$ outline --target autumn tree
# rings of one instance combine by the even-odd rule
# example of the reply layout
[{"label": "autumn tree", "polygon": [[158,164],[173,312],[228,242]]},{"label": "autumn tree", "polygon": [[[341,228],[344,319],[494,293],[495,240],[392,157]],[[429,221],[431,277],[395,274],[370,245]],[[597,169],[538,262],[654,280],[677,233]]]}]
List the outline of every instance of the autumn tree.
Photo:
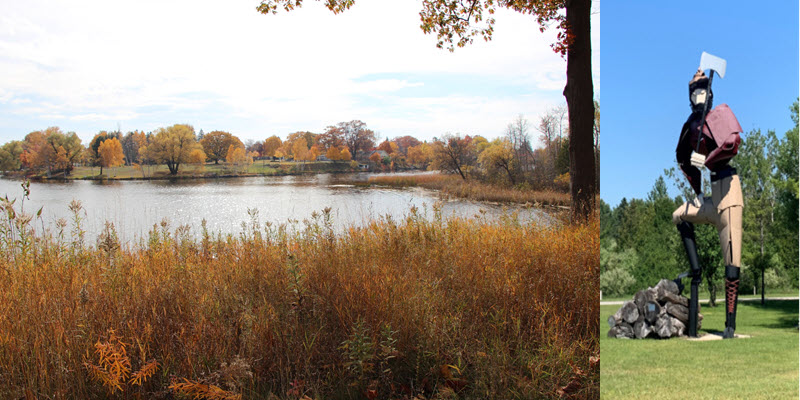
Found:
[{"label": "autumn tree", "polygon": [[467,171],[475,164],[477,157],[476,150],[472,138],[468,135],[463,138],[459,135],[444,134],[442,139],[434,140],[432,148],[432,168],[451,173],[458,173],[465,181],[467,178]]},{"label": "autumn tree", "polygon": [[496,139],[479,154],[478,161],[488,172],[492,172],[496,170],[502,170],[507,176],[511,185],[516,185],[517,162],[513,147],[507,139]]},{"label": "autumn tree", "polygon": [[[497,7],[504,7],[521,13],[535,16],[542,31],[554,24],[558,31],[556,43],[551,45],[554,51],[567,59],[567,83],[563,92],[567,102],[569,118],[569,129],[572,212],[574,220],[585,220],[594,208],[594,199],[597,192],[596,177],[597,173],[593,145],[594,93],[591,72],[590,12],[591,0],[441,0],[423,0],[420,14],[421,28],[425,34],[437,34],[437,47],[450,50],[470,44],[476,36],[488,41],[493,37],[495,19],[494,14]],[[289,11],[302,6],[302,0],[262,0],[256,9],[263,14],[276,14],[279,8]],[[356,0],[326,0],[325,5],[335,13],[343,12],[354,4]]]},{"label": "autumn tree", "polygon": [[240,146],[236,146],[231,144],[226,154],[226,162],[234,166],[242,169],[242,171],[246,170],[248,166],[253,163],[252,157],[247,154],[246,149],[244,145]]},{"label": "autumn tree", "polygon": [[206,155],[209,160],[214,161],[215,164],[218,164],[220,160],[225,160],[227,155],[227,151],[232,144],[235,147],[244,147],[244,145],[239,138],[227,132],[221,131],[213,131],[204,135],[200,142]]},{"label": "autumn tree", "polygon": [[114,132],[101,131],[94,136],[86,150],[87,150],[87,159],[91,166],[100,166],[100,175],[102,175],[102,158],[99,152],[99,148],[103,141],[113,138],[119,138],[118,133]]},{"label": "autumn tree", "polygon": [[207,158],[201,146],[195,148],[190,152],[189,157],[188,163],[195,165],[201,165],[205,163]]},{"label": "autumn tree", "polygon": [[119,140],[122,146],[123,151],[126,164],[131,165],[139,160],[139,149],[147,144],[146,133],[138,131],[129,132]]},{"label": "autumn tree", "polygon": [[[196,142],[193,127],[185,124],[177,124],[166,128],[159,128],[156,132],[151,144],[147,148],[147,156],[157,163],[165,163],[169,169],[171,175],[177,175],[180,164],[188,161],[193,150],[197,148],[200,144]],[[207,137],[212,133],[204,135]]]},{"label": "autumn tree", "polygon": [[412,165],[417,167],[426,168],[430,162],[432,158],[432,150],[430,145],[426,143],[422,143],[418,145],[408,148],[407,153],[407,162]]},{"label": "autumn tree", "polygon": [[116,138],[110,138],[101,143],[98,150],[101,161],[101,167],[113,168],[124,164],[124,152],[120,141]]},{"label": "autumn tree", "polygon": [[262,153],[262,156],[267,157],[275,157],[276,150],[281,147],[282,143],[281,139],[277,136],[273,135],[266,139],[264,142]]},{"label": "autumn tree", "polygon": [[20,158],[23,152],[23,146],[21,141],[11,141],[4,144],[0,149],[0,171],[14,171],[19,170],[22,166]]},{"label": "autumn tree", "polygon": [[397,144],[400,152],[405,155],[408,155],[408,149],[412,147],[420,145],[422,142],[412,136],[406,135],[407,136],[395,137],[392,141]]},{"label": "autumn tree", "polygon": [[251,140],[247,140],[246,147],[247,152],[253,157],[262,157],[264,149],[264,142],[254,140],[250,139]]},{"label": "autumn tree", "polygon": [[318,142],[321,146],[326,149],[335,148],[339,148],[345,144],[344,139],[344,131],[337,126],[328,126],[324,132],[319,135]]},{"label": "autumn tree", "polygon": [[387,139],[386,139],[378,145],[377,149],[385,151],[388,155],[399,152],[399,145],[396,143]]},{"label": "autumn tree", "polygon": [[325,156],[330,160],[335,162],[339,160],[341,155],[341,151],[336,147],[332,146],[327,149]]},{"label": "autumn tree", "polygon": [[84,149],[78,136],[73,132],[65,134],[57,127],[50,127],[43,131],[35,131],[27,135],[22,145],[23,152],[20,156],[21,164],[33,170],[45,170],[49,173],[59,172],[63,171],[65,175],[70,173],[73,168],[73,163],[78,162],[83,155]]},{"label": "autumn tree", "polygon": [[359,156],[359,152],[365,152],[375,146],[376,135],[373,131],[367,128],[365,123],[359,120],[354,120],[347,122],[341,122],[334,126],[329,126],[321,139],[325,145],[339,145],[344,144],[350,153],[354,158]]},{"label": "autumn tree", "polygon": [[352,157],[351,153],[350,152],[347,148],[348,147],[341,146],[340,151],[339,160],[346,161],[351,161]]}]

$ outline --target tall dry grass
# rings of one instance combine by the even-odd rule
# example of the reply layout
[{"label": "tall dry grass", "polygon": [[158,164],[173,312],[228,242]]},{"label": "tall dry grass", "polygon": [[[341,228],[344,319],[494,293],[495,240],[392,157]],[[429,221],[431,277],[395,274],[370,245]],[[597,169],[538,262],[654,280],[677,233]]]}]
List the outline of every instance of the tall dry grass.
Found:
[{"label": "tall dry grass", "polygon": [[441,191],[446,194],[455,197],[488,202],[529,204],[543,206],[568,206],[570,202],[570,196],[568,192],[563,192],[551,189],[540,189],[542,190],[512,188],[473,180],[464,180],[455,175],[433,174],[420,174],[416,175],[389,175],[373,176],[368,179],[368,184],[402,187],[417,186]]},{"label": "tall dry grass", "polygon": [[386,217],[336,235],[328,210],[317,214],[294,233],[286,227],[259,223],[255,211],[238,236],[213,234],[202,228],[202,239],[194,240],[188,227],[154,226],[148,238],[135,245],[120,245],[111,223],[95,245],[83,243],[80,204],[73,203],[74,220],[57,224],[57,232],[36,231],[38,217],[0,199],[0,368],[0,398],[197,398],[220,399],[263,398],[297,399],[306,398],[541,398],[546,397],[599,398],[598,337],[598,222],[580,226],[536,226],[519,224],[513,220],[443,219],[437,209],[427,218],[415,209],[403,221]]}]

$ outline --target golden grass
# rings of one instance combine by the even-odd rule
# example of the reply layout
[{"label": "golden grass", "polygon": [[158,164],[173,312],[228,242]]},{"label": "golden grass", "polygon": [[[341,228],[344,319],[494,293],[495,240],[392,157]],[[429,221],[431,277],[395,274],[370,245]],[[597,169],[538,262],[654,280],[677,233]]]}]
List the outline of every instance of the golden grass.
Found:
[{"label": "golden grass", "polygon": [[419,174],[417,175],[384,175],[370,177],[368,181],[371,184],[400,187],[417,186],[438,190],[453,197],[464,198],[479,201],[484,201],[504,203],[518,203],[523,204],[528,203],[534,205],[567,206],[571,203],[569,193],[548,189],[539,190],[511,188],[472,180],[466,181],[455,175],[433,174]]},{"label": "golden grass", "polygon": [[[540,398],[544,397],[599,398],[598,341],[598,224],[537,226],[519,224],[512,220],[444,219],[436,209],[431,218],[423,218],[415,209],[402,221],[386,217],[335,235],[328,210],[319,214],[293,234],[286,226],[259,225],[256,214],[239,236],[212,235],[204,230],[201,239],[194,239],[187,227],[154,226],[147,239],[136,245],[119,245],[110,224],[96,246],[84,245],[78,216],[69,227],[59,223],[59,232],[34,232],[38,220],[0,199],[0,383],[0,398],[18,398],[32,395],[44,398],[143,398],[176,396],[186,398],[448,398]],[[72,204],[77,217],[81,208]]]}]

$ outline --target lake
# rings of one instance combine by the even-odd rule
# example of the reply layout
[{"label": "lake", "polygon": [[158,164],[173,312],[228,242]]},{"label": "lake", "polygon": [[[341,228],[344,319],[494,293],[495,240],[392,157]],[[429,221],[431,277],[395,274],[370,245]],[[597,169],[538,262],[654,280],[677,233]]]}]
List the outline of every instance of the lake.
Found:
[{"label": "lake", "polygon": [[[86,213],[83,225],[91,244],[103,228],[106,221],[113,222],[122,241],[134,241],[145,236],[153,226],[166,219],[173,229],[184,224],[189,225],[196,236],[200,233],[202,220],[206,219],[209,232],[241,233],[241,223],[250,221],[248,209],[257,209],[259,222],[277,224],[310,219],[312,214],[330,206],[336,230],[353,225],[362,226],[371,219],[388,215],[397,220],[407,216],[413,206],[432,217],[432,205],[440,201],[443,216],[473,217],[480,214],[488,218],[498,218],[505,213],[518,212],[520,220],[527,223],[547,223],[552,218],[543,210],[516,206],[502,206],[460,199],[441,200],[438,192],[421,188],[391,188],[361,187],[350,184],[355,180],[366,180],[369,174],[319,174],[307,176],[255,177],[208,179],[132,181],[99,181],[31,182],[29,199],[24,201],[25,212],[34,213],[43,206],[42,217],[46,226],[53,228],[58,218],[73,219],[67,205],[74,199],[81,201]],[[22,191],[19,180],[0,179],[0,197],[22,198]]]}]

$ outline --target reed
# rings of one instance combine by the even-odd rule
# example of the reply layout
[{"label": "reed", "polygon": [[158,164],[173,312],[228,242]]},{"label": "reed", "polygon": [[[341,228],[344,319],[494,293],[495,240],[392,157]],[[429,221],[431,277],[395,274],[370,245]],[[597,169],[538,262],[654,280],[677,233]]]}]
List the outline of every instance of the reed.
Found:
[{"label": "reed", "polygon": [[571,203],[569,193],[550,189],[533,189],[515,188],[471,180],[464,180],[455,175],[433,174],[420,174],[416,175],[385,175],[369,177],[368,183],[370,184],[399,187],[417,186],[440,191],[450,196],[488,202],[528,204],[542,206],[567,206]]},{"label": "reed", "polygon": [[323,210],[296,228],[260,223],[254,210],[238,236],[209,233],[203,226],[201,239],[194,239],[188,226],[173,228],[165,221],[153,227],[148,237],[135,244],[120,244],[110,223],[96,245],[84,244],[81,226],[82,206],[74,202],[72,227],[59,223],[60,232],[36,231],[38,217],[8,201],[0,200],[0,337],[0,398],[166,398],[370,398],[534,398],[568,396],[580,399],[599,399],[598,336],[598,223],[527,225],[512,220],[444,219],[436,207],[429,212],[413,209],[402,221],[384,217],[335,235],[329,209]]}]

